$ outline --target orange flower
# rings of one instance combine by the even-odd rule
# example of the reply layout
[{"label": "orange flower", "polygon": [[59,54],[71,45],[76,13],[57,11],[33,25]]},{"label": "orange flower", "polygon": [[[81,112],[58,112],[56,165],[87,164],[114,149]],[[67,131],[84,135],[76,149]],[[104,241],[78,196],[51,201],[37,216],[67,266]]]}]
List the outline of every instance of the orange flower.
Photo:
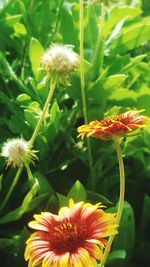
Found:
[{"label": "orange flower", "polygon": [[72,200],[69,201],[69,207],[65,207],[61,208],[58,215],[54,215],[48,212],[43,212],[39,215],[34,215],[35,221],[32,221],[28,224],[31,228],[36,230],[26,242],[27,244],[25,252],[25,260],[29,260],[29,267],[33,267],[42,264],[42,267],[64,267],[68,266],[73,267],[97,267],[97,260],[103,260],[103,248],[109,244],[105,238],[111,235],[115,235],[117,232],[116,227],[117,229],[115,214],[103,212],[101,203],[94,205],[87,203],[81,202],[74,204]]},{"label": "orange flower", "polygon": [[103,140],[114,139],[116,138],[125,136],[127,133],[132,132],[137,129],[145,127],[145,123],[149,118],[145,116],[141,115],[138,114],[142,112],[145,110],[141,110],[137,111],[135,110],[131,110],[124,113],[122,113],[118,115],[114,115],[110,117],[106,117],[104,120],[100,121],[94,120],[96,121],[92,121],[87,125],[83,125],[77,128],[79,133],[78,137],[84,138],[85,137],[90,137],[90,136],[98,138]]}]

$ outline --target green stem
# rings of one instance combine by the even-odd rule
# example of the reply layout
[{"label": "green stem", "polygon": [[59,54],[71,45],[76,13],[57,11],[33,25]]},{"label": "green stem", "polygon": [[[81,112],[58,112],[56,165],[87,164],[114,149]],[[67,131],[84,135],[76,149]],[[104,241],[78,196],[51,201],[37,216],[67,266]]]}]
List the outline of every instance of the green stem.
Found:
[{"label": "green stem", "polygon": [[52,79],[50,85],[50,90],[44,106],[42,114],[38,122],[31,138],[29,142],[29,148],[32,148],[34,142],[38,134],[41,127],[43,121],[44,121],[46,113],[47,113],[48,109],[51,99],[52,99],[56,84],[55,83]]},{"label": "green stem", "polygon": [[2,212],[2,211],[6,205],[11,195],[14,190],[19,179],[23,168],[23,166],[21,166],[18,170],[11,186],[7,194],[6,193],[6,197],[4,199],[3,203],[2,203],[0,208],[0,212]]},{"label": "green stem", "polygon": [[25,165],[27,172],[30,185],[33,186],[34,184],[34,178],[31,171],[29,164],[28,163],[26,164]]},{"label": "green stem", "polygon": [[[81,92],[82,98],[83,110],[84,120],[85,124],[88,124],[87,106],[86,101],[85,83],[84,72],[84,19],[83,4],[83,0],[80,0],[80,15],[79,13],[80,21],[80,74]],[[90,172],[92,180],[92,186],[94,190],[95,185],[93,169],[93,166],[92,153],[90,140],[87,138],[88,155],[90,168]]]},{"label": "green stem", "polygon": [[[119,225],[121,218],[124,204],[125,186],[125,178],[124,165],[122,157],[121,149],[120,146],[118,138],[116,141],[115,139],[115,144],[116,148],[118,161],[119,165],[120,179],[120,193],[118,207],[116,218],[116,223]],[[100,267],[104,267],[107,257],[109,253],[108,249],[106,248],[105,247],[104,255],[104,259],[101,261],[100,266]],[[111,236],[108,241],[110,247],[110,249],[115,236]]]},{"label": "green stem", "polygon": [[117,220],[117,224],[119,224],[121,219],[124,203],[125,189],[125,176],[124,165],[122,157],[121,148],[118,140],[115,141],[115,142],[117,154],[119,164],[120,180],[120,194],[118,208],[116,219]]}]

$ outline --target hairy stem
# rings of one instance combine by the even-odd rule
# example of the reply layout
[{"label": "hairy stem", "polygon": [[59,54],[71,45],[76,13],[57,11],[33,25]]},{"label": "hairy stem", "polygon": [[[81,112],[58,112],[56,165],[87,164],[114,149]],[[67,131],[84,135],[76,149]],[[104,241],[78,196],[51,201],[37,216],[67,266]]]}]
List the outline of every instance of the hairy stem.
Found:
[{"label": "hairy stem", "polygon": [[[120,147],[119,140],[115,140],[115,143],[117,155],[119,165],[120,179],[120,193],[118,207],[116,219],[116,223],[119,225],[121,218],[124,204],[125,186],[125,178],[124,165],[122,157],[121,149]],[[104,267],[107,257],[109,253],[108,249],[106,248],[105,249],[104,254],[104,258],[101,262],[100,265],[100,267]],[[114,239],[114,236],[111,236],[108,241],[110,248]]]}]

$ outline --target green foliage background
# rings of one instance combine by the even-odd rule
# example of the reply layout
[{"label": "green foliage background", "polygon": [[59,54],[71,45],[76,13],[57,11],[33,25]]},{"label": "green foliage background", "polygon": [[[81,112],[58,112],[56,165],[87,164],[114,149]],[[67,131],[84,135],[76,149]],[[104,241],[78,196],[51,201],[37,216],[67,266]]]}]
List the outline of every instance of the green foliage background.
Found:
[{"label": "green foliage background", "polygon": [[[112,211],[116,210],[115,206],[118,200],[119,188],[119,181],[118,166],[115,149],[111,141],[105,142],[91,139],[95,185],[92,189],[86,141],[77,140],[76,128],[84,123],[79,73],[71,77],[71,87],[67,88],[60,87],[56,89],[46,120],[35,143],[35,148],[38,152],[39,161],[31,168],[39,184],[30,189],[25,170],[22,174],[9,202],[0,216],[0,266],[28,266],[23,257],[25,242],[30,233],[27,224],[35,213],[45,210],[56,213],[59,207],[68,203],[68,198],[73,197],[75,201],[86,200],[93,203],[101,201]],[[0,145],[9,138],[23,136],[27,141],[31,137],[48,93],[49,87],[37,70],[40,65],[40,57],[44,50],[52,43],[73,44],[75,51],[79,53],[79,2],[74,0],[37,0],[11,0],[9,1],[0,1],[0,127]],[[130,109],[145,109],[145,115],[150,116],[150,20],[150,5],[149,1],[132,0],[134,1],[109,1],[106,11],[103,32],[103,37],[98,43],[101,10],[100,1],[88,7],[86,2],[84,10],[85,17],[84,22],[84,54],[85,58],[84,65],[87,104],[89,121],[93,119],[101,119],[106,115]],[[119,234],[114,243],[113,250],[110,254],[107,263],[110,267],[128,267],[149,266],[150,258],[150,165],[150,129],[149,127],[140,135],[131,137],[123,140],[122,145],[126,176],[126,200]],[[0,164],[0,204],[9,190],[17,169],[6,168],[6,161],[1,157]]]}]

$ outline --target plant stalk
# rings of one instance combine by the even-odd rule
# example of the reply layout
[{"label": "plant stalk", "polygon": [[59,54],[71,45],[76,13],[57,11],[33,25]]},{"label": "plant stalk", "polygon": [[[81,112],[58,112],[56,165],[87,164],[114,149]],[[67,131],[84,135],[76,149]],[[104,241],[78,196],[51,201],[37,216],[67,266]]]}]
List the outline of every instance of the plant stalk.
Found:
[{"label": "plant stalk", "polygon": [[25,164],[25,167],[27,171],[29,182],[32,187],[34,184],[34,180],[35,180],[32,174],[29,164],[27,164],[29,163]]},{"label": "plant stalk", "polygon": [[47,113],[48,109],[51,99],[52,99],[56,84],[52,79],[50,85],[50,90],[45,103],[42,114],[37,124],[35,129],[29,142],[29,148],[31,149],[38,134],[41,127],[43,121],[44,121],[46,113]]},{"label": "plant stalk", "polygon": [[[125,188],[125,176],[124,165],[122,157],[121,149],[118,138],[117,140],[116,138],[115,143],[115,144],[117,155],[119,165],[120,181],[120,193],[118,207],[116,218],[116,223],[119,225],[121,218],[124,204]],[[108,256],[109,252],[107,248],[105,248],[104,254],[104,258],[101,262],[99,267],[104,267],[106,261]],[[111,246],[115,236],[111,236],[108,240],[108,242],[111,249]]]},{"label": "plant stalk", "polygon": [[22,172],[23,166],[21,166],[18,170],[12,184],[11,185],[11,186],[7,194],[6,193],[6,197],[5,197],[3,202],[2,203],[0,207],[0,212],[2,212],[2,211],[6,205],[11,195],[14,190],[19,179]]},{"label": "plant stalk", "polygon": [[[85,82],[84,71],[84,17],[83,4],[83,0],[80,0],[80,9],[79,13],[80,21],[80,76],[81,90],[82,100],[83,108],[83,112],[84,120],[85,124],[88,124],[87,104],[86,101]],[[94,175],[93,170],[93,166],[92,151],[91,146],[90,139],[87,138],[87,142],[88,154],[90,169],[90,173],[92,181],[92,189],[96,188],[95,187]]]}]

